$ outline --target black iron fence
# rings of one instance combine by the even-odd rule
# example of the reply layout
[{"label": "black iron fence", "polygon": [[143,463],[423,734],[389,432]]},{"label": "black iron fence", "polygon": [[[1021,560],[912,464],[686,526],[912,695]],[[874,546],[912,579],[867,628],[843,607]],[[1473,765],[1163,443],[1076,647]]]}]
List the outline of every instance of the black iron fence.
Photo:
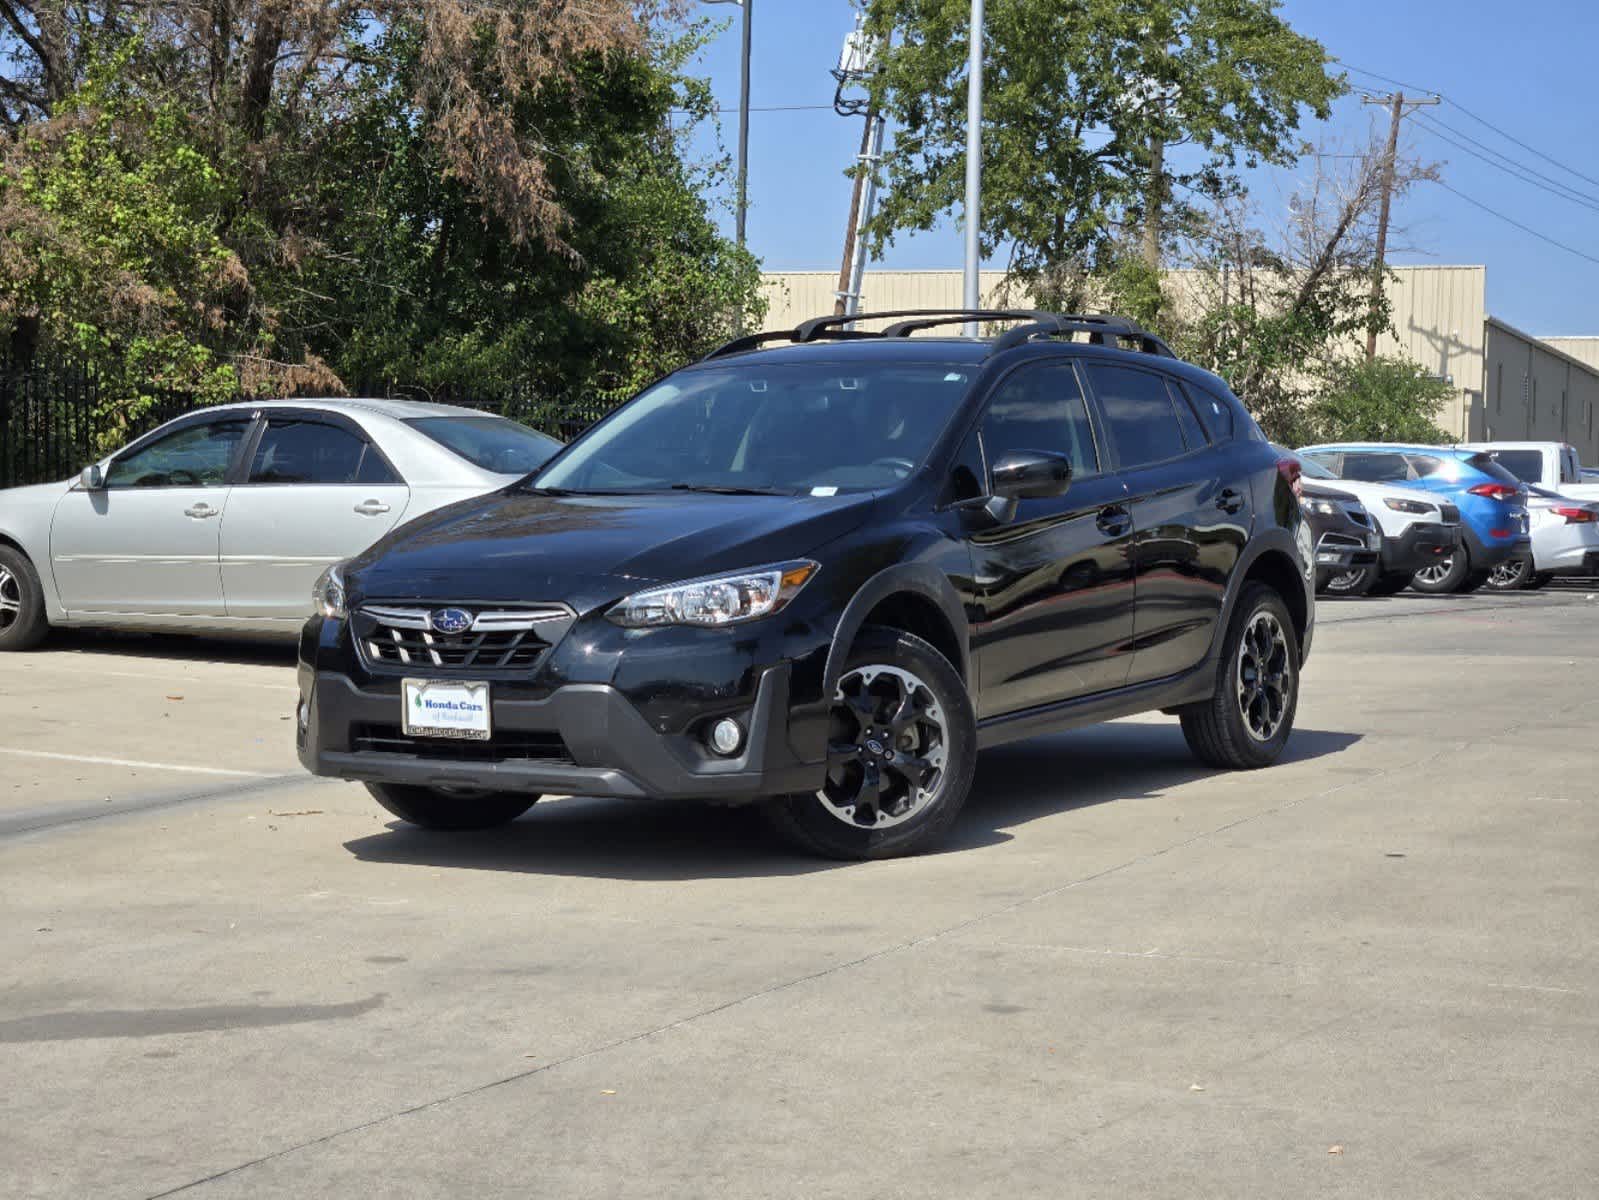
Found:
[{"label": "black iron fence", "polygon": [[[88,364],[40,355],[24,364],[0,354],[0,488],[65,479],[134,438],[199,406],[193,395],[176,391],[151,392],[137,407],[107,393],[97,372]],[[352,394],[429,401],[498,413],[563,438],[570,438],[610,410],[616,401],[609,398],[553,399],[520,382],[489,393],[462,387],[429,388],[370,382],[351,387]]]}]

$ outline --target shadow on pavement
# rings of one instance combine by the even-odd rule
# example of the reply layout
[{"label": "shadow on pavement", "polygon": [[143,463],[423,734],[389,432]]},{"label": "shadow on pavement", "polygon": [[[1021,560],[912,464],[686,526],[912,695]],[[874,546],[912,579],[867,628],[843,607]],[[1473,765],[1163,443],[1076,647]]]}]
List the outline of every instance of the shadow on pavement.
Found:
[{"label": "shadow on pavement", "polygon": [[221,638],[214,636],[112,631],[56,629],[38,653],[65,652],[167,660],[174,662],[213,662],[231,664],[293,667],[297,657],[296,641],[284,638]]},{"label": "shadow on pavement", "polygon": [[[535,807],[528,816],[502,829],[460,834],[430,833],[395,822],[383,832],[345,843],[347,849],[362,862],[656,881],[685,879],[767,877],[809,874],[850,865],[799,855],[785,847],[753,808],[718,808],[687,802],[570,798]],[[954,853],[1009,841],[1012,828],[1040,818],[1114,801],[1133,801],[1215,773],[1192,759],[1175,720],[1160,724],[1118,722],[985,751],[980,758],[972,795],[941,853]],[[1337,753],[1359,741],[1359,734],[1300,729],[1291,740],[1284,762],[1303,761]]]}]

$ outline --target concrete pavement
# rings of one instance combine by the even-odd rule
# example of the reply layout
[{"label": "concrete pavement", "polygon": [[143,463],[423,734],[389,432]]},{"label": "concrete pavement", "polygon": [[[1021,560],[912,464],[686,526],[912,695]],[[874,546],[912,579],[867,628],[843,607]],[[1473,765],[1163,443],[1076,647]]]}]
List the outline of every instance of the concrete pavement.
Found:
[{"label": "concrete pavement", "polygon": [[1325,603],[1289,761],[1265,772],[1221,776],[1195,766],[1169,718],[1131,721],[991,751],[948,852],[901,862],[846,867],[789,855],[750,813],[572,799],[545,802],[507,831],[440,838],[393,826],[359,788],[299,777],[290,745],[291,659],[276,650],[89,638],[7,662],[0,726],[0,1174],[7,1196],[458,1196],[1592,1196],[1599,1158],[1589,1135],[1599,1094],[1598,883],[1596,604],[1568,591],[1527,596]]}]

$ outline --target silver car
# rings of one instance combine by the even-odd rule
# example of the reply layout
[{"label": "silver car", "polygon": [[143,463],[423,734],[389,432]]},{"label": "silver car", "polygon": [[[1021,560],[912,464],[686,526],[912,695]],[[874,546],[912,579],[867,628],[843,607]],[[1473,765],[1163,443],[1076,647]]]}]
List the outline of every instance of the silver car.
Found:
[{"label": "silver car", "polygon": [[310,612],[312,585],[327,566],[361,552],[405,519],[505,486],[544,463],[561,443],[507,419],[460,408],[393,400],[258,401],[201,410],[168,423],[66,482],[0,491],[0,651],[36,645],[50,626],[92,626],[239,633],[296,633]]}]

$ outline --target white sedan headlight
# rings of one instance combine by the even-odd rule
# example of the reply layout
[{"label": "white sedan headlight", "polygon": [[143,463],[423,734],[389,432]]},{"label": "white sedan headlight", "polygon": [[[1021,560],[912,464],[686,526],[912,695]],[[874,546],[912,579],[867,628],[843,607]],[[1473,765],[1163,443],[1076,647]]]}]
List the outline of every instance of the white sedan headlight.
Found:
[{"label": "white sedan headlight", "polygon": [[312,595],[314,612],[327,619],[341,620],[347,617],[347,604],[341,564],[335,564],[323,572],[314,585]]},{"label": "white sedan headlight", "polygon": [[779,612],[820,569],[817,563],[803,560],[648,589],[626,597],[607,612],[608,619],[623,627],[640,628],[679,625],[718,627],[758,619]]}]

